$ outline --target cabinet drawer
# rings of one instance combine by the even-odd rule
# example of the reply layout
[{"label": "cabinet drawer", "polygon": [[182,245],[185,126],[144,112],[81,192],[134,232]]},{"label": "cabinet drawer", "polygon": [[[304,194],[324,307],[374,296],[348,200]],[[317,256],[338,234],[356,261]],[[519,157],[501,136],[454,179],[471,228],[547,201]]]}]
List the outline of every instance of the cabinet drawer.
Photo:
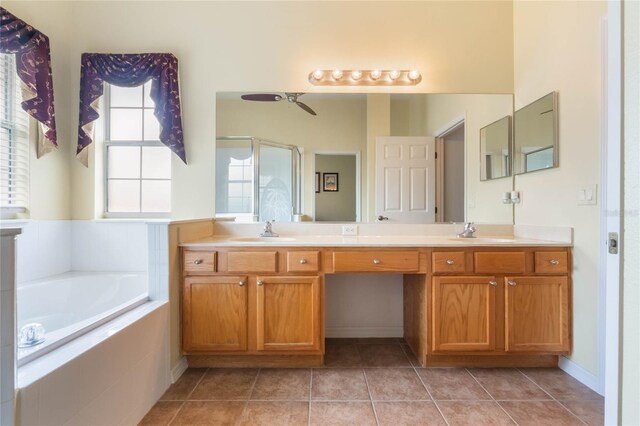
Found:
[{"label": "cabinet drawer", "polygon": [[244,251],[240,252],[227,252],[227,272],[241,272],[245,273],[256,272],[277,272],[277,252],[257,252]]},{"label": "cabinet drawer", "polygon": [[351,272],[386,271],[390,272],[397,271],[419,271],[419,251],[365,251],[363,252],[334,252],[333,258],[335,272]]},{"label": "cabinet drawer", "polygon": [[216,251],[197,251],[185,250],[184,255],[184,272],[216,272]]},{"label": "cabinet drawer", "polygon": [[568,273],[568,256],[567,252],[562,251],[560,252],[535,252],[535,273]]},{"label": "cabinet drawer", "polygon": [[433,273],[454,273],[465,272],[466,269],[465,264],[465,252],[433,252],[432,259],[432,267]]},{"label": "cabinet drawer", "polygon": [[319,268],[319,251],[289,251],[287,254],[287,272],[316,272]]},{"label": "cabinet drawer", "polygon": [[477,252],[474,254],[475,262],[475,273],[525,273],[525,252]]}]

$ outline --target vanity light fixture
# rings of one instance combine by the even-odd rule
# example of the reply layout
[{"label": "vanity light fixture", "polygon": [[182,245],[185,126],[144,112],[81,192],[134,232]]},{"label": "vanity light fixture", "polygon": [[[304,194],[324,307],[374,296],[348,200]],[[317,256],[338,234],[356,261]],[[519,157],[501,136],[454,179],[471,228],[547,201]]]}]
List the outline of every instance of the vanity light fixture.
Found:
[{"label": "vanity light fixture", "polygon": [[416,70],[342,70],[338,69],[330,70],[321,70],[319,69],[312,72],[308,75],[308,79],[311,84],[318,86],[347,86],[351,85],[368,86],[407,86],[416,85],[420,83],[422,79],[420,72]]}]

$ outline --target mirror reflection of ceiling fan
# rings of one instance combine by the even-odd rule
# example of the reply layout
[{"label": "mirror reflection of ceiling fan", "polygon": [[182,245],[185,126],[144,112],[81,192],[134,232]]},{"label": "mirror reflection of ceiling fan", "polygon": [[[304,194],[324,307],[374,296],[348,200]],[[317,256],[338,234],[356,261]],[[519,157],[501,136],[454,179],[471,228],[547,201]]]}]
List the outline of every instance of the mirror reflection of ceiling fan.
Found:
[{"label": "mirror reflection of ceiling fan", "polygon": [[241,95],[241,99],[250,101],[273,102],[280,101],[285,99],[289,102],[295,104],[310,114],[316,116],[316,112],[307,105],[297,100],[301,96],[305,93],[291,93],[285,92],[285,96],[277,94],[264,94],[258,93]]}]

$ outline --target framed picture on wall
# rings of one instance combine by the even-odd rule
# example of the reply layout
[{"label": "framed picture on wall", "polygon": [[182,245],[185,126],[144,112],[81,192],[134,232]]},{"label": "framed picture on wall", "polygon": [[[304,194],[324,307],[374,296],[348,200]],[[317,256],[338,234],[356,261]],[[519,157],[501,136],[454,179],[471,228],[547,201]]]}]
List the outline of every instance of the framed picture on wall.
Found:
[{"label": "framed picture on wall", "polygon": [[338,173],[323,173],[323,191],[328,192],[338,192],[339,190],[338,179]]},{"label": "framed picture on wall", "polygon": [[320,172],[315,172],[315,193],[320,193],[320,183],[321,179],[320,176]]}]

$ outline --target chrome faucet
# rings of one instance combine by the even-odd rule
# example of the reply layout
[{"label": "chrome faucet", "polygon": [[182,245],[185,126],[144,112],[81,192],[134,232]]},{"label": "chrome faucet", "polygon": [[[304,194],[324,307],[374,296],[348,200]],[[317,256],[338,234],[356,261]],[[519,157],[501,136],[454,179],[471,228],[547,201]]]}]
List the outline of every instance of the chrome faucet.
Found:
[{"label": "chrome faucet", "polygon": [[273,232],[272,229],[272,222],[274,221],[268,221],[268,219],[265,223],[263,231],[259,236],[262,237],[278,237],[278,234]]},{"label": "chrome faucet", "polygon": [[466,222],[464,226],[464,231],[458,234],[457,235],[458,238],[473,238],[477,237],[475,235],[476,229],[473,225],[473,222]]}]

